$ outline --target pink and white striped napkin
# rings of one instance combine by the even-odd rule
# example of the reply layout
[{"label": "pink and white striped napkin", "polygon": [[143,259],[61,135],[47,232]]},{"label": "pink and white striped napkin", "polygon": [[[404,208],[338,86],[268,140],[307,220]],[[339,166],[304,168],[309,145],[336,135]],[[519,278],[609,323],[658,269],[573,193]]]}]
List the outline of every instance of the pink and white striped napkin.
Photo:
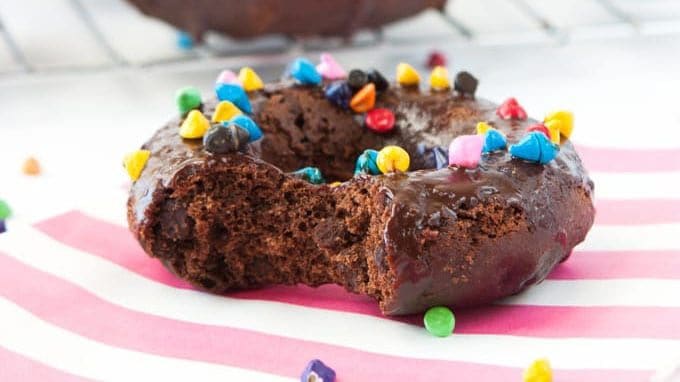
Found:
[{"label": "pink and white striped napkin", "polygon": [[421,317],[384,318],[370,299],[348,294],[338,287],[277,287],[218,296],[197,291],[165,270],[158,262],[147,257],[128,232],[121,214],[109,214],[111,201],[61,214],[29,226],[14,225],[0,237],[0,381],[149,380],[295,381],[309,359],[320,358],[338,372],[338,381],[521,381],[522,369],[537,357],[548,357],[555,369],[555,381],[647,381],[657,368],[680,356],[680,197],[671,179],[680,179],[680,149],[654,150],[625,150],[578,147],[596,184],[597,218],[588,240],[577,248],[571,258],[555,270],[545,282],[520,295],[483,308],[458,311],[455,335],[443,339],[430,336],[421,326]]}]

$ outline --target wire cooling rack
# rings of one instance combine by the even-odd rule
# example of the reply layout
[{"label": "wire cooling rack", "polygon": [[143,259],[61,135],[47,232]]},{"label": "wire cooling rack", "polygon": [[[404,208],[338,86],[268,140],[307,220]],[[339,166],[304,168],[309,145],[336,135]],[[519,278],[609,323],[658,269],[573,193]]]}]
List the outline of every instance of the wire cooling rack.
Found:
[{"label": "wire cooling rack", "polygon": [[428,11],[414,18],[391,25],[383,29],[361,32],[350,41],[327,39],[292,40],[281,36],[272,36],[241,42],[215,34],[208,34],[203,43],[188,50],[179,49],[175,43],[177,31],[159,21],[141,15],[122,0],[56,0],[49,2],[30,0],[19,2],[0,0],[0,76],[10,76],[105,70],[120,68],[141,68],[192,63],[219,58],[258,55],[274,56],[288,54],[292,51],[306,52],[319,50],[330,45],[340,49],[349,49],[370,45],[399,46],[437,40],[452,44],[564,44],[581,39],[603,39],[611,36],[680,33],[680,2],[672,0],[451,0],[444,12]]}]

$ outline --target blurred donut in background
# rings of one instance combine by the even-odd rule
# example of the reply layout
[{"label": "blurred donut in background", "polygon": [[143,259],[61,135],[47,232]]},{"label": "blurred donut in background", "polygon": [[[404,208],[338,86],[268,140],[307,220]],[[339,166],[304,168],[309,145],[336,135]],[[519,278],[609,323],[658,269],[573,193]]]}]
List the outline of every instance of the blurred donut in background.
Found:
[{"label": "blurred donut in background", "polygon": [[288,36],[335,36],[348,38],[361,29],[375,29],[385,24],[411,16],[427,9],[443,10],[447,0],[251,0],[247,1],[239,0],[127,0],[145,14],[161,19],[188,33],[199,42],[206,31],[215,31],[234,38],[248,38],[271,34],[280,34]]}]

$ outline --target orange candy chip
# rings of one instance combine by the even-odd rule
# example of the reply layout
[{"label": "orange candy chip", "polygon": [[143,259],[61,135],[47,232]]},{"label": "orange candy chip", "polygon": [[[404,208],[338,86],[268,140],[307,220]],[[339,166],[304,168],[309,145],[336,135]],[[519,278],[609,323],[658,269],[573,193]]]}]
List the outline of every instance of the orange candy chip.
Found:
[{"label": "orange candy chip", "polygon": [[353,96],[350,102],[350,106],[355,112],[359,113],[366,112],[372,109],[375,105],[376,93],[375,85],[372,83],[366,85]]},{"label": "orange candy chip", "polygon": [[22,166],[22,172],[27,175],[35,176],[40,174],[41,172],[41,167],[39,162],[36,158],[32,157],[28,157],[25,161]]}]

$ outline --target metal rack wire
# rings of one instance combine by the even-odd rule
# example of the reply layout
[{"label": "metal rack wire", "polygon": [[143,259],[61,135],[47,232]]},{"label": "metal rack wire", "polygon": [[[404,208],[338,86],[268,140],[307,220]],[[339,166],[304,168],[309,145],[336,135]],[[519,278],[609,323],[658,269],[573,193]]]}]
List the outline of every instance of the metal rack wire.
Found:
[{"label": "metal rack wire", "polygon": [[[88,32],[108,58],[108,64],[91,68],[89,70],[106,70],[125,67],[156,67],[185,61],[189,62],[193,61],[226,57],[236,57],[245,53],[251,54],[264,53],[284,54],[294,50],[303,52],[316,49],[319,45],[310,44],[306,41],[300,40],[283,39],[277,44],[245,52],[237,47],[230,49],[218,49],[208,42],[196,47],[190,52],[179,57],[162,57],[143,62],[132,62],[116,49],[91,13],[81,0],[69,0],[68,3],[73,9]],[[4,71],[0,68],[0,75],[21,73],[27,75],[48,72],[68,72],[83,69],[79,67],[40,68],[33,65],[23,52],[16,38],[3,22],[2,15],[0,15],[0,37],[5,43],[18,70]],[[570,38],[571,30],[555,25],[545,17],[527,0],[505,0],[540,27],[534,33],[542,34],[549,41],[555,43],[566,43]],[[446,26],[467,43],[474,44],[484,40],[467,21],[447,11],[437,13]],[[616,4],[611,0],[590,0],[596,3],[621,25],[628,27],[632,31],[640,31],[641,22]],[[347,43],[344,47],[349,48],[390,43],[390,38],[385,36],[384,30],[370,31],[372,38],[366,39],[357,39]],[[514,39],[508,38],[503,43],[513,43]]]}]

